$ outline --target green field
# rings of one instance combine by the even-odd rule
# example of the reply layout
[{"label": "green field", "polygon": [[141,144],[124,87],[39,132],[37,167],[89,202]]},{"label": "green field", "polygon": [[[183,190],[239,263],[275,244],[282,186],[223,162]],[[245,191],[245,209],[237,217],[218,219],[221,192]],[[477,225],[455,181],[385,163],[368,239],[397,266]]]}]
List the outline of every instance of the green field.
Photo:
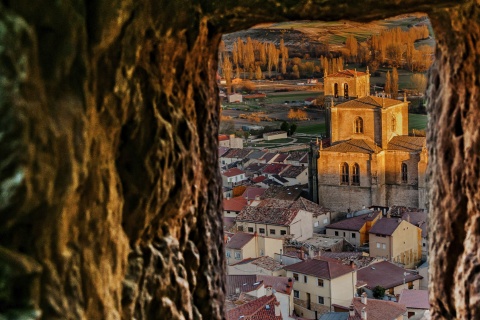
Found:
[{"label": "green field", "polygon": [[427,115],[415,114],[409,114],[409,132],[410,132],[414,129],[421,130],[425,130],[427,127]]},{"label": "green field", "polygon": [[312,92],[303,93],[299,94],[288,94],[288,93],[280,95],[268,95],[265,101],[267,103],[283,103],[286,101],[300,101],[302,102],[302,104],[305,99],[310,97],[315,98],[320,95],[322,95],[321,93],[312,91]]},{"label": "green field", "polygon": [[298,124],[298,126],[296,132],[296,133],[300,133],[316,135],[325,134],[325,124],[321,123],[323,124],[305,125]]}]

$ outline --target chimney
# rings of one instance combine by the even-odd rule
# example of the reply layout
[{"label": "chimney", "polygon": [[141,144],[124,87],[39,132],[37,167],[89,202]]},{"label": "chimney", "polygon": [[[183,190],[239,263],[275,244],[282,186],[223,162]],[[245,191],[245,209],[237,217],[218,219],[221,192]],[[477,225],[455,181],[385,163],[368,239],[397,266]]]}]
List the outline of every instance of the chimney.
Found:
[{"label": "chimney", "polygon": [[272,294],[272,287],[270,286],[265,288],[266,292],[266,296],[271,296]]},{"label": "chimney", "polygon": [[400,223],[402,222],[402,219],[400,218],[398,218],[397,222]]},{"label": "chimney", "polygon": [[361,296],[361,303],[365,305],[367,305],[367,293],[365,292],[363,292]]},{"label": "chimney", "polygon": [[406,221],[410,223],[410,215],[408,214],[406,214]]},{"label": "chimney", "polygon": [[355,315],[355,310],[353,305],[350,305],[349,310],[349,315],[350,317],[354,317]]},{"label": "chimney", "polygon": [[273,304],[275,305],[274,310],[275,308],[275,317],[280,317],[281,315],[281,313],[280,302],[277,301]]},{"label": "chimney", "polygon": [[350,260],[350,266],[352,269],[356,269],[356,266],[354,261],[352,260]]},{"label": "chimney", "polygon": [[367,313],[365,309],[365,307],[364,307],[361,312],[361,319],[363,320],[367,320]]}]

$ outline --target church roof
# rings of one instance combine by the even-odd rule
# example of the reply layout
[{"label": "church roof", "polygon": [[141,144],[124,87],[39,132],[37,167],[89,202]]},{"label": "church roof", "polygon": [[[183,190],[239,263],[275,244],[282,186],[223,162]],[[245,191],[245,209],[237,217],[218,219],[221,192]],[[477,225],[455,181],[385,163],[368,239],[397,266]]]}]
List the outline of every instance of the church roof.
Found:
[{"label": "church roof", "polygon": [[368,154],[374,153],[376,149],[381,151],[381,148],[377,147],[373,141],[365,139],[350,139],[350,140],[337,143],[327,148],[323,149],[323,151],[336,152],[340,152],[347,153],[345,152],[360,153],[370,153]]},{"label": "church roof", "polygon": [[341,108],[360,108],[365,109],[386,108],[403,103],[402,101],[393,99],[373,96],[369,96],[351,100],[337,105],[334,107]]},{"label": "church roof", "polygon": [[426,145],[426,138],[424,137],[399,136],[398,136],[395,136],[389,141],[387,146],[387,150],[393,150],[410,151],[408,152],[415,151],[421,151],[423,147],[427,146]]},{"label": "church roof", "polygon": [[367,74],[364,72],[348,69],[346,70],[339,71],[337,72],[326,76],[329,77],[354,77],[356,73],[357,76],[363,76]]}]

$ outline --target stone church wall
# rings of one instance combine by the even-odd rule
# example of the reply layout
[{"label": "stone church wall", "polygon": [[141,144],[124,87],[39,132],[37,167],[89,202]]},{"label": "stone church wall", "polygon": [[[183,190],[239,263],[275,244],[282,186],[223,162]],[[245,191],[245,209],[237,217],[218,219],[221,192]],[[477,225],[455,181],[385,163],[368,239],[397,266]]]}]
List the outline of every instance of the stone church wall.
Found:
[{"label": "stone church wall", "polygon": [[[375,122],[380,118],[375,115],[375,109],[364,109],[360,110],[337,108],[333,108],[331,113],[332,121],[331,129],[332,133],[332,142],[340,141],[350,139],[350,138],[361,139],[369,138],[373,140],[375,139],[375,134],[374,129],[376,126],[380,126],[380,122]],[[363,134],[354,133],[355,121],[357,117],[361,117],[363,121]]]}]

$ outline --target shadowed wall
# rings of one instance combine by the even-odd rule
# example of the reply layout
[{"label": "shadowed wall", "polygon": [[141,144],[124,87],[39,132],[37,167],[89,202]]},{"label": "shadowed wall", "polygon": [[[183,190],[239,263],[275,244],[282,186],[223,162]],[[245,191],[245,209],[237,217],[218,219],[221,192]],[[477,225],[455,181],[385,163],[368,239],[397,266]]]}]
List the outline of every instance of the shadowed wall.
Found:
[{"label": "shadowed wall", "polygon": [[417,11],[427,12],[431,17],[437,40],[436,63],[431,72],[429,149],[431,162],[431,264],[432,272],[431,299],[434,318],[480,318],[480,267],[478,245],[480,241],[480,133],[479,128],[480,18],[478,1],[433,1],[397,0],[348,2],[325,0],[303,1],[222,1],[176,1],[82,0],[49,1],[1,0],[0,5],[0,214],[0,315],[10,319],[19,316],[49,319],[219,319],[223,317],[223,272],[224,266],[220,204],[220,181],[217,165],[218,102],[215,81],[218,45],[222,33],[243,29],[260,22],[302,19],[336,20],[341,19],[368,20]]}]

